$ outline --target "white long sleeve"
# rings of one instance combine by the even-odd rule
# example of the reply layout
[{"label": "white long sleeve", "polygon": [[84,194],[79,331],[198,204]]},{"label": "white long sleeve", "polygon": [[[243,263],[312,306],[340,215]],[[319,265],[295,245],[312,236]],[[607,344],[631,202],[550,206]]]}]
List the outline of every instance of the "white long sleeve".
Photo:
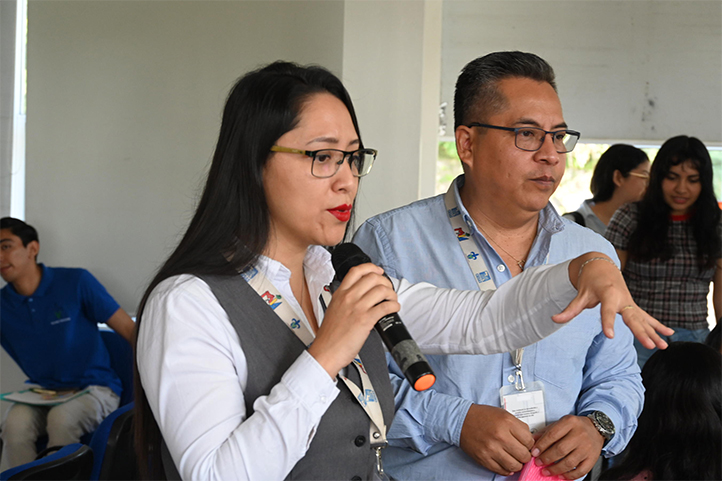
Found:
[{"label": "white long sleeve", "polygon": [[578,294],[568,278],[568,261],[560,264],[540,266],[528,269],[522,275],[514,277],[495,291],[464,291],[453,289],[441,289],[427,283],[412,284],[402,279],[394,282],[402,308],[399,314],[422,351],[427,354],[493,354],[507,352],[530,345],[552,334],[564,326],[552,321],[551,316],[561,312]]}]

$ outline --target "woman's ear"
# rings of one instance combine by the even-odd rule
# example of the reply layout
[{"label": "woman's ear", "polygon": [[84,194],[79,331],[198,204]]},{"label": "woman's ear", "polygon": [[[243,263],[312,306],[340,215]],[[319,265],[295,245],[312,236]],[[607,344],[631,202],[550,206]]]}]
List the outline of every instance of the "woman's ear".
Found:
[{"label": "woman's ear", "polygon": [[612,180],[616,187],[618,187],[622,185],[623,179],[626,177],[618,170],[613,171],[613,176]]}]

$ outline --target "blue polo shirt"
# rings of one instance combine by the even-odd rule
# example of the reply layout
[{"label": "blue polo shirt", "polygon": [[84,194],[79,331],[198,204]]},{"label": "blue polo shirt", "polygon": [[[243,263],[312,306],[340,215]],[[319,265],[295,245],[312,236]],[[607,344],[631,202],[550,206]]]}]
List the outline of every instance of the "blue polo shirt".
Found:
[{"label": "blue polo shirt", "polygon": [[29,378],[26,382],[53,389],[83,388],[89,385],[107,386],[120,396],[123,385],[111,367],[109,355],[96,324],[106,322],[120,307],[106,290],[87,270],[71,268],[51,268],[40,264],[43,272],[41,281],[35,292],[29,296],[20,295],[10,283],[0,290],[0,343]]}]

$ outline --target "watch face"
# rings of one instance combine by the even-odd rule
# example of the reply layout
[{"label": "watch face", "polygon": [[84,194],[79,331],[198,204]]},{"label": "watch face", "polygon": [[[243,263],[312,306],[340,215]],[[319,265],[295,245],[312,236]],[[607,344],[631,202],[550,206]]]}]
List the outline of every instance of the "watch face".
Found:
[{"label": "watch face", "polygon": [[615,434],[615,428],[613,423],[605,413],[598,411],[594,413],[594,418],[602,429],[606,432],[610,434]]}]

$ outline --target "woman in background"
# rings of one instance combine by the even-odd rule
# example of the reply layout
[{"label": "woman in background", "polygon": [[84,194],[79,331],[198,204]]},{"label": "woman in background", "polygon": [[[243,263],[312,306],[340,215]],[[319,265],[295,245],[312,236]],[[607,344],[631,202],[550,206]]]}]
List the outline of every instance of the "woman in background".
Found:
[{"label": "woman in background", "polygon": [[618,208],[627,203],[639,201],[644,194],[649,179],[650,163],[646,153],[632,145],[622,144],[613,144],[600,157],[595,167],[591,181],[590,188],[593,195],[592,199],[585,200],[577,211],[565,214],[563,216],[582,225],[584,225],[603,236],[611,218]]},{"label": "woman in background", "polygon": [[[652,166],[649,186],[642,201],[622,206],[612,218],[605,235],[617,250],[625,279],[636,302],[646,311],[676,331],[667,341],[704,341],[709,332],[707,321],[708,312],[707,299],[710,282],[714,282],[713,300],[716,320],[722,316],[722,245],[720,223],[720,209],[714,194],[712,165],[709,153],[703,143],[694,137],[678,136],[666,141],[661,147]],[[636,342],[640,367],[653,352],[643,348]]]},{"label": "woman in background", "polygon": [[722,371],[722,355],[708,346],[692,342],[672,342],[666,350],[657,352],[649,358],[642,371],[643,384],[646,390],[643,410],[638,420],[637,430],[627,446],[624,457],[620,463],[601,475],[602,480],[660,481],[665,480],[722,480]]}]

